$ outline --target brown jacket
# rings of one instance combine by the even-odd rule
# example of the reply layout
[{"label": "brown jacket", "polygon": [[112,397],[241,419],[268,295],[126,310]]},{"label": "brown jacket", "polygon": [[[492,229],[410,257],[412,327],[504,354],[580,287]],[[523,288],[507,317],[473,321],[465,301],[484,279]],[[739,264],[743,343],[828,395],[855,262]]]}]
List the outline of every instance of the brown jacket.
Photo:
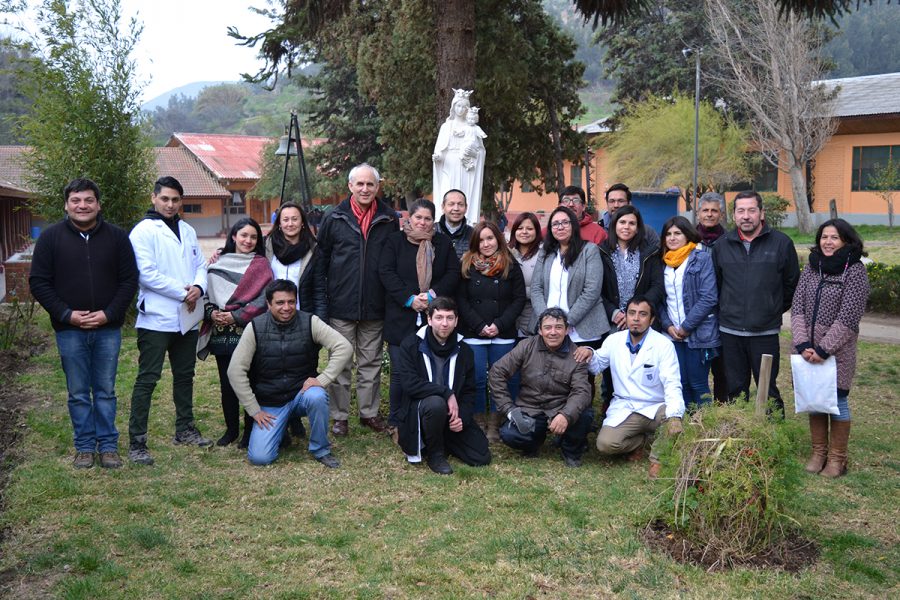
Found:
[{"label": "brown jacket", "polygon": [[[587,366],[574,360],[573,353],[577,346],[567,337],[560,348],[553,352],[548,349],[538,334],[522,341],[511,351],[495,363],[489,372],[489,385],[499,413],[505,415],[516,405],[532,416],[543,413],[550,420],[561,412],[572,425],[591,403]],[[521,373],[521,381],[518,397],[514,403],[507,388],[507,382],[517,372]]]}]

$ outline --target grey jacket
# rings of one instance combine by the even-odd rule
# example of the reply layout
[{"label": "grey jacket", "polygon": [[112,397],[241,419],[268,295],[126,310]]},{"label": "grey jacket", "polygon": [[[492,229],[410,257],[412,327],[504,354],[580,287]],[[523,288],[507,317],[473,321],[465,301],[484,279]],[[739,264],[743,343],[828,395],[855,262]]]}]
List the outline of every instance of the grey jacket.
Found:
[{"label": "grey jacket", "polygon": [[[593,244],[586,244],[574,263],[568,270],[567,300],[569,305],[568,318],[569,323],[583,339],[590,340],[599,339],[609,331],[610,327],[601,298],[603,275],[603,266],[598,247]],[[533,310],[530,331],[536,331],[538,317],[547,307],[550,284],[550,273],[554,256],[548,256],[541,250],[534,269],[530,292]]]}]

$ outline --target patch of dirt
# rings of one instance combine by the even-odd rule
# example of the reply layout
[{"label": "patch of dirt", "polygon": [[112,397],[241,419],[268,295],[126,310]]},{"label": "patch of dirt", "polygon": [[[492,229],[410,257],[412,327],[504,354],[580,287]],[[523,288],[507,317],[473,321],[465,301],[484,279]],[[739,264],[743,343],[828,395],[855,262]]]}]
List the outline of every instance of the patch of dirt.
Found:
[{"label": "patch of dirt", "polygon": [[647,526],[642,534],[643,541],[653,549],[664,552],[680,563],[690,564],[704,568],[709,572],[730,570],[736,568],[763,569],[777,569],[792,573],[797,572],[815,563],[819,555],[818,547],[812,542],[794,533],[789,533],[787,537],[761,553],[744,560],[721,561],[718,556],[686,538],[680,533],[672,530],[662,521],[654,521]]}]

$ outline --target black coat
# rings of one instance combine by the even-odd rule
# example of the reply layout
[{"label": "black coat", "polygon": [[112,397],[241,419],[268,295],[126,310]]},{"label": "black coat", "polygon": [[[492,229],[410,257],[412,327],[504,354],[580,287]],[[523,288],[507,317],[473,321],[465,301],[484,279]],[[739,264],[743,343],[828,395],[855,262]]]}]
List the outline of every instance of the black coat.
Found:
[{"label": "black coat", "polygon": [[459,316],[458,330],[465,338],[478,338],[482,329],[492,323],[498,327],[499,333],[497,337],[505,339],[516,339],[517,335],[516,321],[524,308],[526,300],[526,293],[523,274],[519,265],[514,259],[510,265],[508,276],[503,278],[502,273],[492,277],[487,277],[473,267],[469,269],[469,279],[462,278],[457,293],[457,300]]},{"label": "black coat", "polygon": [[463,220],[463,225],[454,232],[450,232],[446,226],[446,217],[444,214],[435,225],[435,232],[444,234],[449,237],[454,248],[457,258],[461,260],[463,254],[468,251],[471,237],[474,230],[472,226],[467,224],[465,218]]},{"label": "black coat", "polygon": [[[399,445],[408,454],[416,454],[418,450],[417,403],[431,396],[439,396],[447,400],[451,395],[455,395],[459,409],[459,415],[466,426],[473,426],[473,419],[475,392],[474,358],[471,349],[457,337],[458,349],[454,366],[452,386],[440,385],[431,382],[425,363],[427,359],[433,372],[435,364],[431,356],[431,352],[425,339],[418,334],[412,334],[403,340],[400,347],[400,360],[391,368],[396,368],[400,376],[402,391],[401,405],[398,414]],[[444,380],[449,382],[450,359],[445,364],[446,371]],[[423,337],[426,330],[422,330]]]},{"label": "black coat", "polygon": [[33,254],[29,282],[32,295],[49,314],[54,330],[80,329],[69,322],[73,310],[103,310],[109,322],[103,328],[121,328],[128,306],[133,300],[138,287],[139,274],[132,245],[126,232],[98,217],[98,223],[85,239],[68,218],[47,228],[39,237]]},{"label": "black coat", "polygon": [[[404,231],[396,231],[390,235],[384,245],[378,270],[385,293],[385,320],[383,337],[389,344],[398,345],[409,335],[415,333],[418,328],[426,323],[424,312],[422,315],[421,324],[417,325],[417,313],[411,308],[405,306],[410,296],[420,294],[415,263],[418,246],[409,242]],[[431,287],[438,296],[454,297],[459,281],[459,263],[449,238],[441,234],[434,234],[432,241],[434,252]]]},{"label": "black coat", "polygon": [[[662,265],[659,255],[659,248],[646,243],[640,246],[641,262],[637,283],[635,287],[634,295],[645,295],[656,309],[665,298],[665,288]],[[612,258],[612,252],[617,251],[610,245],[606,243],[599,246],[604,269],[603,280],[602,299],[607,316],[611,320],[614,312],[619,309],[620,301],[617,280]]]},{"label": "black coat", "polygon": [[712,255],[719,292],[719,326],[741,331],[756,332],[776,330],[781,327],[783,313],[789,309],[800,277],[799,263],[793,241],[783,233],[764,225],[760,234],[751,242],[749,255],[736,230],[729,231],[718,239],[712,249]]},{"label": "black coat", "polygon": [[318,243],[321,265],[325,275],[329,318],[335,318],[356,321],[384,319],[384,291],[378,273],[378,265],[384,243],[390,234],[397,231],[398,225],[395,211],[382,201],[376,200],[376,210],[367,237],[363,236],[358,222],[352,211],[349,197],[327,214],[319,230]]}]

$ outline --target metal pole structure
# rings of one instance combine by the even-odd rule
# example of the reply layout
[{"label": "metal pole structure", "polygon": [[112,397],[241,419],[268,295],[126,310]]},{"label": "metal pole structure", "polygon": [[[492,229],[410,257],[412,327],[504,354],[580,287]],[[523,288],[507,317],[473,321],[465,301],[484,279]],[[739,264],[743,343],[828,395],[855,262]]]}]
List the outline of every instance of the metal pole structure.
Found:
[{"label": "metal pole structure", "polygon": [[292,111],[288,131],[286,134],[288,138],[286,149],[276,151],[276,155],[285,154],[285,163],[282,182],[280,198],[282,204],[284,201],[284,195],[289,162],[292,152],[292,146],[296,141],[296,153],[299,159],[298,166],[301,182],[300,190],[302,199],[301,203],[304,210],[308,212],[311,208],[311,195],[308,182],[308,174],[306,168],[298,117],[295,111]]},{"label": "metal pole structure", "polygon": [[699,113],[700,91],[700,56],[703,49],[696,49],[694,53],[695,55],[695,121],[694,142],[693,165],[692,191],[691,193],[693,222],[696,223],[697,215],[698,168],[699,156]]}]

